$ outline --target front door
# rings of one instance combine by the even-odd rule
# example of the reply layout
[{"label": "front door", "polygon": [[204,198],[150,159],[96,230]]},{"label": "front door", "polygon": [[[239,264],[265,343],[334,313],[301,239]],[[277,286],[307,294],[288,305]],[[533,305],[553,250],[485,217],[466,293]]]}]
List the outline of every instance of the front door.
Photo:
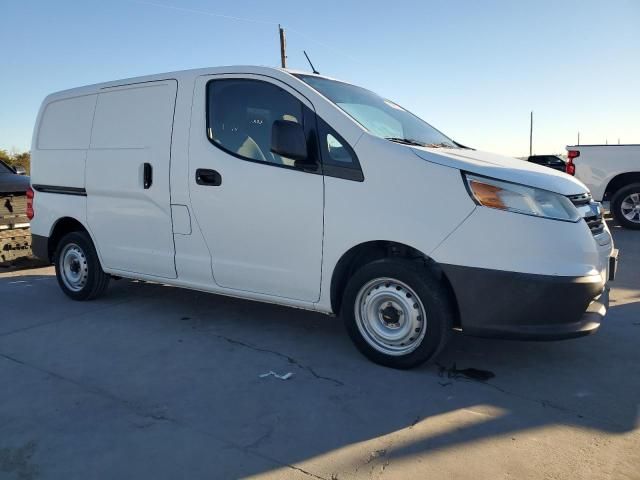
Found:
[{"label": "front door", "polygon": [[311,302],[319,300],[320,291],[323,227],[323,178],[320,172],[297,167],[293,161],[270,152],[272,123],[276,120],[286,120],[301,123],[308,132],[314,131],[315,117],[310,102],[277,80],[262,76],[240,75],[201,76],[196,82],[190,135],[189,180],[192,208],[211,255],[213,276],[218,285],[232,289]]}]

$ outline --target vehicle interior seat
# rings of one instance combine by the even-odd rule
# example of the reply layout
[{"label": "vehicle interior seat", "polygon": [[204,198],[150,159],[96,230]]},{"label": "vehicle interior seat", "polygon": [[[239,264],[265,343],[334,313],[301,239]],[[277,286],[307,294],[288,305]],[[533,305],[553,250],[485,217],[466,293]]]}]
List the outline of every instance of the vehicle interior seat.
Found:
[{"label": "vehicle interior seat", "polygon": [[239,111],[234,108],[226,108],[222,107],[220,111],[225,113],[214,119],[214,124],[211,133],[212,139],[226,149],[250,159],[261,161],[268,161],[259,145],[249,134],[247,126],[248,124],[246,112]]},{"label": "vehicle interior seat", "polygon": [[[289,166],[294,166],[295,164],[295,160],[285,157],[280,156],[275,154],[272,154],[279,159],[279,163]],[[298,119],[294,116],[289,114],[284,114],[281,118],[282,120],[289,121],[297,123],[299,123]]]},{"label": "vehicle interior seat", "polygon": [[250,136],[246,136],[246,138],[237,150],[238,154],[251,159],[262,161],[268,161],[264,154],[257,143]]},{"label": "vehicle interior seat", "polygon": [[[247,151],[253,155],[259,155],[260,159],[253,156],[242,154],[249,157],[272,163],[281,163],[278,158],[272,154],[270,150],[271,142],[271,125],[272,127],[271,113],[269,110],[257,107],[249,107],[246,110],[246,116],[245,121],[247,136],[251,141],[249,146],[247,146]],[[256,147],[258,151],[255,151]]]}]

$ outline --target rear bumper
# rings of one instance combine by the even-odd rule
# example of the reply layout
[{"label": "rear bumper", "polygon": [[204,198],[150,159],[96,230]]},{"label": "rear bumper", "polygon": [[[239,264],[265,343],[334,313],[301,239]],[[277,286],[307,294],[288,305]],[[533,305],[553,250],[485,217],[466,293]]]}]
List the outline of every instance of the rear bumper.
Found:
[{"label": "rear bumper", "polygon": [[578,337],[596,332],[607,312],[609,300],[608,290],[601,275],[574,277],[529,274],[451,265],[441,265],[453,288],[457,299],[463,333],[476,336],[530,340],[554,340]]},{"label": "rear bumper", "polygon": [[49,262],[50,260],[49,256],[48,245],[49,237],[38,235],[32,234],[31,245],[31,249],[34,256],[42,260]]}]

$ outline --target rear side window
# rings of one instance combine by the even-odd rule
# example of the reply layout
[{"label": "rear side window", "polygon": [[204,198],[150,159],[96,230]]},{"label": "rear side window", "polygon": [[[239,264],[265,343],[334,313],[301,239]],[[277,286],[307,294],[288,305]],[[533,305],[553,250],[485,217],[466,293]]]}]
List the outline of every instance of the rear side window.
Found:
[{"label": "rear side window", "polygon": [[258,80],[242,79],[211,80],[207,85],[207,136],[212,143],[225,151],[243,159],[279,165],[294,166],[294,160],[280,156],[271,152],[271,134],[273,122],[277,120],[285,120],[299,123],[304,126],[303,104],[291,94],[276,85]]},{"label": "rear side window", "polygon": [[15,172],[8,166],[4,163],[5,162],[0,161],[0,174],[11,174]]},{"label": "rear side window", "polygon": [[83,96],[54,101],[46,106],[41,119],[37,139],[37,148],[43,150],[62,150],[85,149],[89,148],[92,124],[96,100],[96,95]]},{"label": "rear side window", "polygon": [[565,165],[565,163],[561,158],[555,157],[550,157],[549,160],[549,165],[557,166],[561,166]]},{"label": "rear side window", "polygon": [[539,155],[537,156],[531,156],[529,159],[530,162],[543,165],[550,166],[558,166],[566,164],[563,160],[556,156]]}]

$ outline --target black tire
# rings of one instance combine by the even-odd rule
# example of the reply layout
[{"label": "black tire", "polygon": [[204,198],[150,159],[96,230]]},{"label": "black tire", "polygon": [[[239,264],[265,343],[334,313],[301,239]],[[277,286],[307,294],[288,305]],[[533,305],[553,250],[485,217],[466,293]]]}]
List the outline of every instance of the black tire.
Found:
[{"label": "black tire", "polygon": [[[81,301],[94,299],[103,294],[108,285],[110,277],[102,270],[97,253],[89,235],[85,232],[76,231],[67,234],[58,242],[54,258],[55,271],[58,283],[65,294],[73,300]],[[64,256],[67,249],[72,250],[74,264],[82,271],[78,274],[83,279],[75,284],[75,289],[68,284],[74,284],[64,272]]]},{"label": "black tire", "polygon": [[613,196],[611,202],[611,211],[617,223],[625,228],[632,229],[640,229],[640,212],[636,214],[637,221],[630,220],[625,217],[622,207],[623,201],[631,195],[636,194],[640,195],[640,183],[633,183],[618,190]]},{"label": "black tire", "polygon": [[[454,310],[449,292],[440,279],[419,261],[395,258],[386,258],[371,262],[358,269],[348,282],[344,293],[341,311],[346,328],[352,340],[361,353],[375,363],[397,369],[410,369],[436,357],[447,343],[451,333],[453,324]],[[360,291],[366,292],[370,285],[375,285],[376,279],[396,279],[408,286],[416,294],[423,306],[426,319],[425,331],[421,340],[415,340],[413,350],[407,353],[391,354],[381,351],[372,345],[373,340],[362,331],[358,324],[358,317],[363,318],[362,313],[356,314],[356,309],[360,309],[358,296]],[[385,314],[380,310],[379,322],[384,322]],[[366,300],[377,287],[367,295],[362,294],[361,298]]]}]

